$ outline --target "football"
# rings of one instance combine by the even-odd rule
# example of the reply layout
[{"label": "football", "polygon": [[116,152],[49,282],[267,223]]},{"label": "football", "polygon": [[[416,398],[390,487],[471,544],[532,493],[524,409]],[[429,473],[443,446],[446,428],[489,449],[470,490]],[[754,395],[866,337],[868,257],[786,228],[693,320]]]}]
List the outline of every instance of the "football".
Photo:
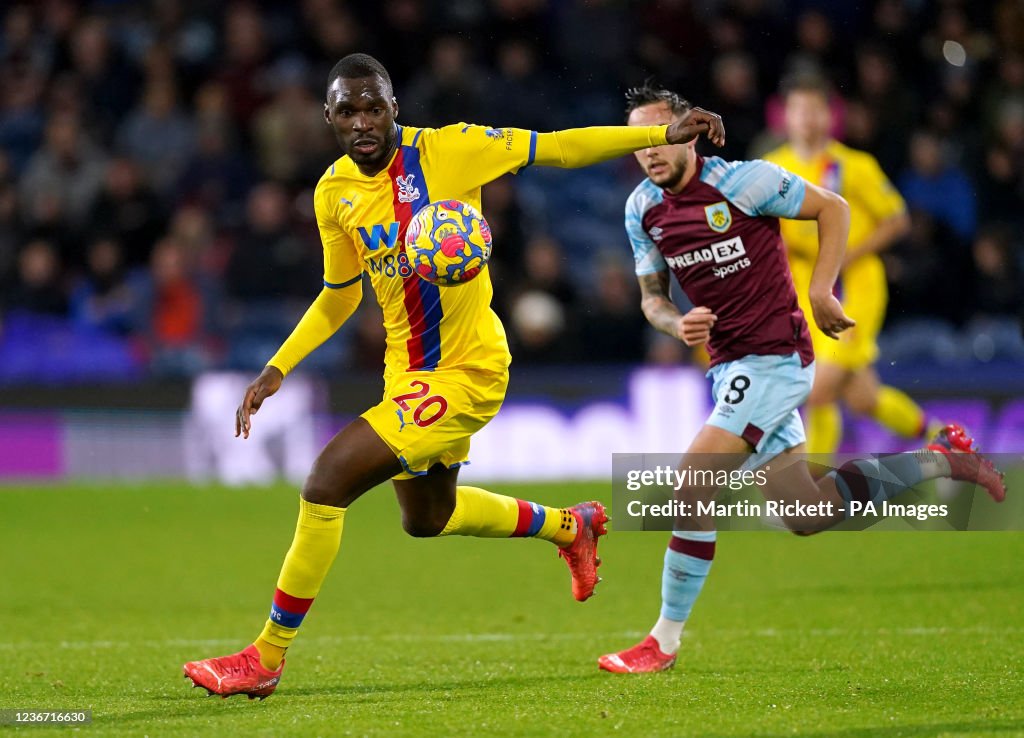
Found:
[{"label": "football", "polygon": [[480,212],[470,204],[456,200],[444,200],[431,203],[422,208],[411,220],[407,230],[406,245],[412,268],[419,277],[431,283],[443,286],[459,285],[473,279],[481,272],[491,254],[492,242],[490,227]]}]

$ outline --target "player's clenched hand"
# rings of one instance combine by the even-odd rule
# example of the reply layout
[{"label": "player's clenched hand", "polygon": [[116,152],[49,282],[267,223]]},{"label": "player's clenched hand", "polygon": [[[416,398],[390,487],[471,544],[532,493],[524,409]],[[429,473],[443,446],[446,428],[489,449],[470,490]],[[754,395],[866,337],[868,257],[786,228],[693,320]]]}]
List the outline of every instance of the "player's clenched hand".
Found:
[{"label": "player's clenched hand", "polygon": [[814,320],[821,331],[830,338],[838,340],[838,334],[847,329],[856,326],[855,321],[846,315],[839,300],[832,293],[827,293],[820,295],[810,295],[810,299]]},{"label": "player's clenched hand", "polygon": [[235,437],[242,436],[248,439],[251,427],[251,415],[257,412],[265,399],[276,393],[280,387],[283,380],[283,374],[277,368],[268,365],[254,381],[247,387],[241,404],[236,411],[236,430]]},{"label": "player's clenched hand", "polygon": [[695,307],[680,318],[677,334],[678,338],[687,346],[692,347],[704,344],[709,340],[711,330],[717,321],[717,317],[708,307]]},{"label": "player's clenched hand", "polygon": [[682,117],[669,125],[666,134],[668,144],[679,144],[688,143],[703,132],[714,145],[720,147],[725,145],[725,131],[721,116],[717,114],[695,106],[686,112]]}]

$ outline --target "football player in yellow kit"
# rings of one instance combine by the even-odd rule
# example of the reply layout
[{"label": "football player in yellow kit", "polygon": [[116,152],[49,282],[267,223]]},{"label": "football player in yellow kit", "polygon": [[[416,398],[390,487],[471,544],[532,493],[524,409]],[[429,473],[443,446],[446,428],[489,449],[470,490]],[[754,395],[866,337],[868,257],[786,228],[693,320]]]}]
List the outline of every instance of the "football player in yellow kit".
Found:
[{"label": "football player in yellow kit", "polygon": [[416,277],[406,256],[404,238],[411,217],[431,201],[455,199],[480,207],[481,185],[533,164],[576,168],[667,143],[687,143],[703,133],[718,146],[725,142],[721,118],[698,108],[669,125],[597,127],[547,133],[459,124],[431,130],[397,125],[398,107],[387,70],[375,59],[360,53],[342,58],[329,75],[324,112],[344,155],[331,165],[315,187],[314,206],[324,250],[324,287],[297,327],[246,392],[236,415],[236,435],[249,436],[252,416],[278,390],[287,372],[340,327],[361,302],[363,273],[367,273],[384,314],[387,339],[384,399],[339,432],[323,449],[302,489],[298,525],[279,577],[268,621],[256,641],[238,654],[186,663],[184,675],[213,694],[265,698],[277,688],[285,656],[338,551],[346,508],[368,490],[390,479],[396,490],[406,531],[415,536],[535,537],[553,542],[570,567],[574,597],[582,601],[590,597],[597,582],[597,542],[607,519],[601,503],[587,502],[562,510],[457,484],[458,468],[467,461],[470,437],[496,414],[506,394],[510,356],[504,330],[490,306],[492,289],[487,269],[466,284],[441,288]]},{"label": "football player in yellow kit", "polygon": [[[803,76],[792,81],[785,88],[785,115],[788,143],[762,157],[814,184],[842,195],[850,205],[851,221],[847,253],[837,287],[845,311],[857,324],[840,335],[838,341],[827,338],[815,325],[811,325],[817,371],[807,410],[807,445],[809,454],[832,454],[837,450],[841,436],[842,422],[838,401],[857,414],[870,417],[896,434],[906,438],[922,437],[926,432],[926,413],[904,392],[881,383],[873,365],[879,355],[876,340],[884,320],[888,294],[884,266],[879,254],[908,233],[910,222],[903,199],[870,154],[850,148],[832,139],[828,85],[818,76]],[[809,315],[806,295],[819,245],[813,221],[782,220],[781,229],[802,310]]]}]

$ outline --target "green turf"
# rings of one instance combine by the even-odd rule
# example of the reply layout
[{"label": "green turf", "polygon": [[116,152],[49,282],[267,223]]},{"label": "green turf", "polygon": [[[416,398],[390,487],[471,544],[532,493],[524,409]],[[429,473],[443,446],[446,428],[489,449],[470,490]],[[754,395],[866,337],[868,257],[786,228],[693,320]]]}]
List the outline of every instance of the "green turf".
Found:
[{"label": "green turf", "polygon": [[[612,534],[603,545],[605,580],[596,599],[581,605],[571,599],[567,572],[549,544],[535,541],[413,540],[402,535],[393,496],[379,489],[350,510],[341,554],[292,651],[280,690],[265,703],[207,698],[179,676],[182,661],[238,650],[261,628],[296,515],[293,489],[231,489],[165,484],[109,488],[85,486],[0,490],[0,708],[92,708],[95,722],[80,731],[96,735],[209,736],[417,735],[830,736],[848,737],[1024,735],[1024,535],[1011,533],[835,533],[804,539],[777,533],[723,533],[714,567],[685,634],[680,665],[671,673],[639,677],[606,675],[595,668],[597,654],[629,645],[656,618],[665,533]],[[514,494],[558,503],[607,494],[605,485],[549,486],[502,486]],[[28,735],[68,735],[69,729],[24,728]]]}]

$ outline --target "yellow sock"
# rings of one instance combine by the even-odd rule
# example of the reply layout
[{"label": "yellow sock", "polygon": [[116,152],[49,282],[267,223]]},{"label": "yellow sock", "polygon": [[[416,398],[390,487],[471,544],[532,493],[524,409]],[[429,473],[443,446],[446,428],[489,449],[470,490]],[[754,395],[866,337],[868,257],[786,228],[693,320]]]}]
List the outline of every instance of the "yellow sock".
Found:
[{"label": "yellow sock", "polygon": [[490,538],[511,537],[534,537],[550,541],[561,547],[571,544],[576,535],[576,519],[569,510],[547,507],[519,499],[492,493],[480,488],[459,485],[456,490],[456,506],[450,519],[440,535],[458,535]]},{"label": "yellow sock", "polygon": [[263,666],[271,670],[277,669],[296,634],[338,552],[346,509],[312,503],[300,498],[300,511],[294,538],[281,570],[274,597],[270,616],[255,643]]},{"label": "yellow sock", "polygon": [[900,436],[907,438],[912,438],[922,435],[925,430],[926,420],[925,411],[905,393],[891,386],[881,386],[878,392],[876,405],[873,416],[878,423]]},{"label": "yellow sock", "polygon": [[838,405],[834,404],[809,406],[807,416],[807,450],[809,454],[833,455],[838,449],[842,431],[842,416]]}]

